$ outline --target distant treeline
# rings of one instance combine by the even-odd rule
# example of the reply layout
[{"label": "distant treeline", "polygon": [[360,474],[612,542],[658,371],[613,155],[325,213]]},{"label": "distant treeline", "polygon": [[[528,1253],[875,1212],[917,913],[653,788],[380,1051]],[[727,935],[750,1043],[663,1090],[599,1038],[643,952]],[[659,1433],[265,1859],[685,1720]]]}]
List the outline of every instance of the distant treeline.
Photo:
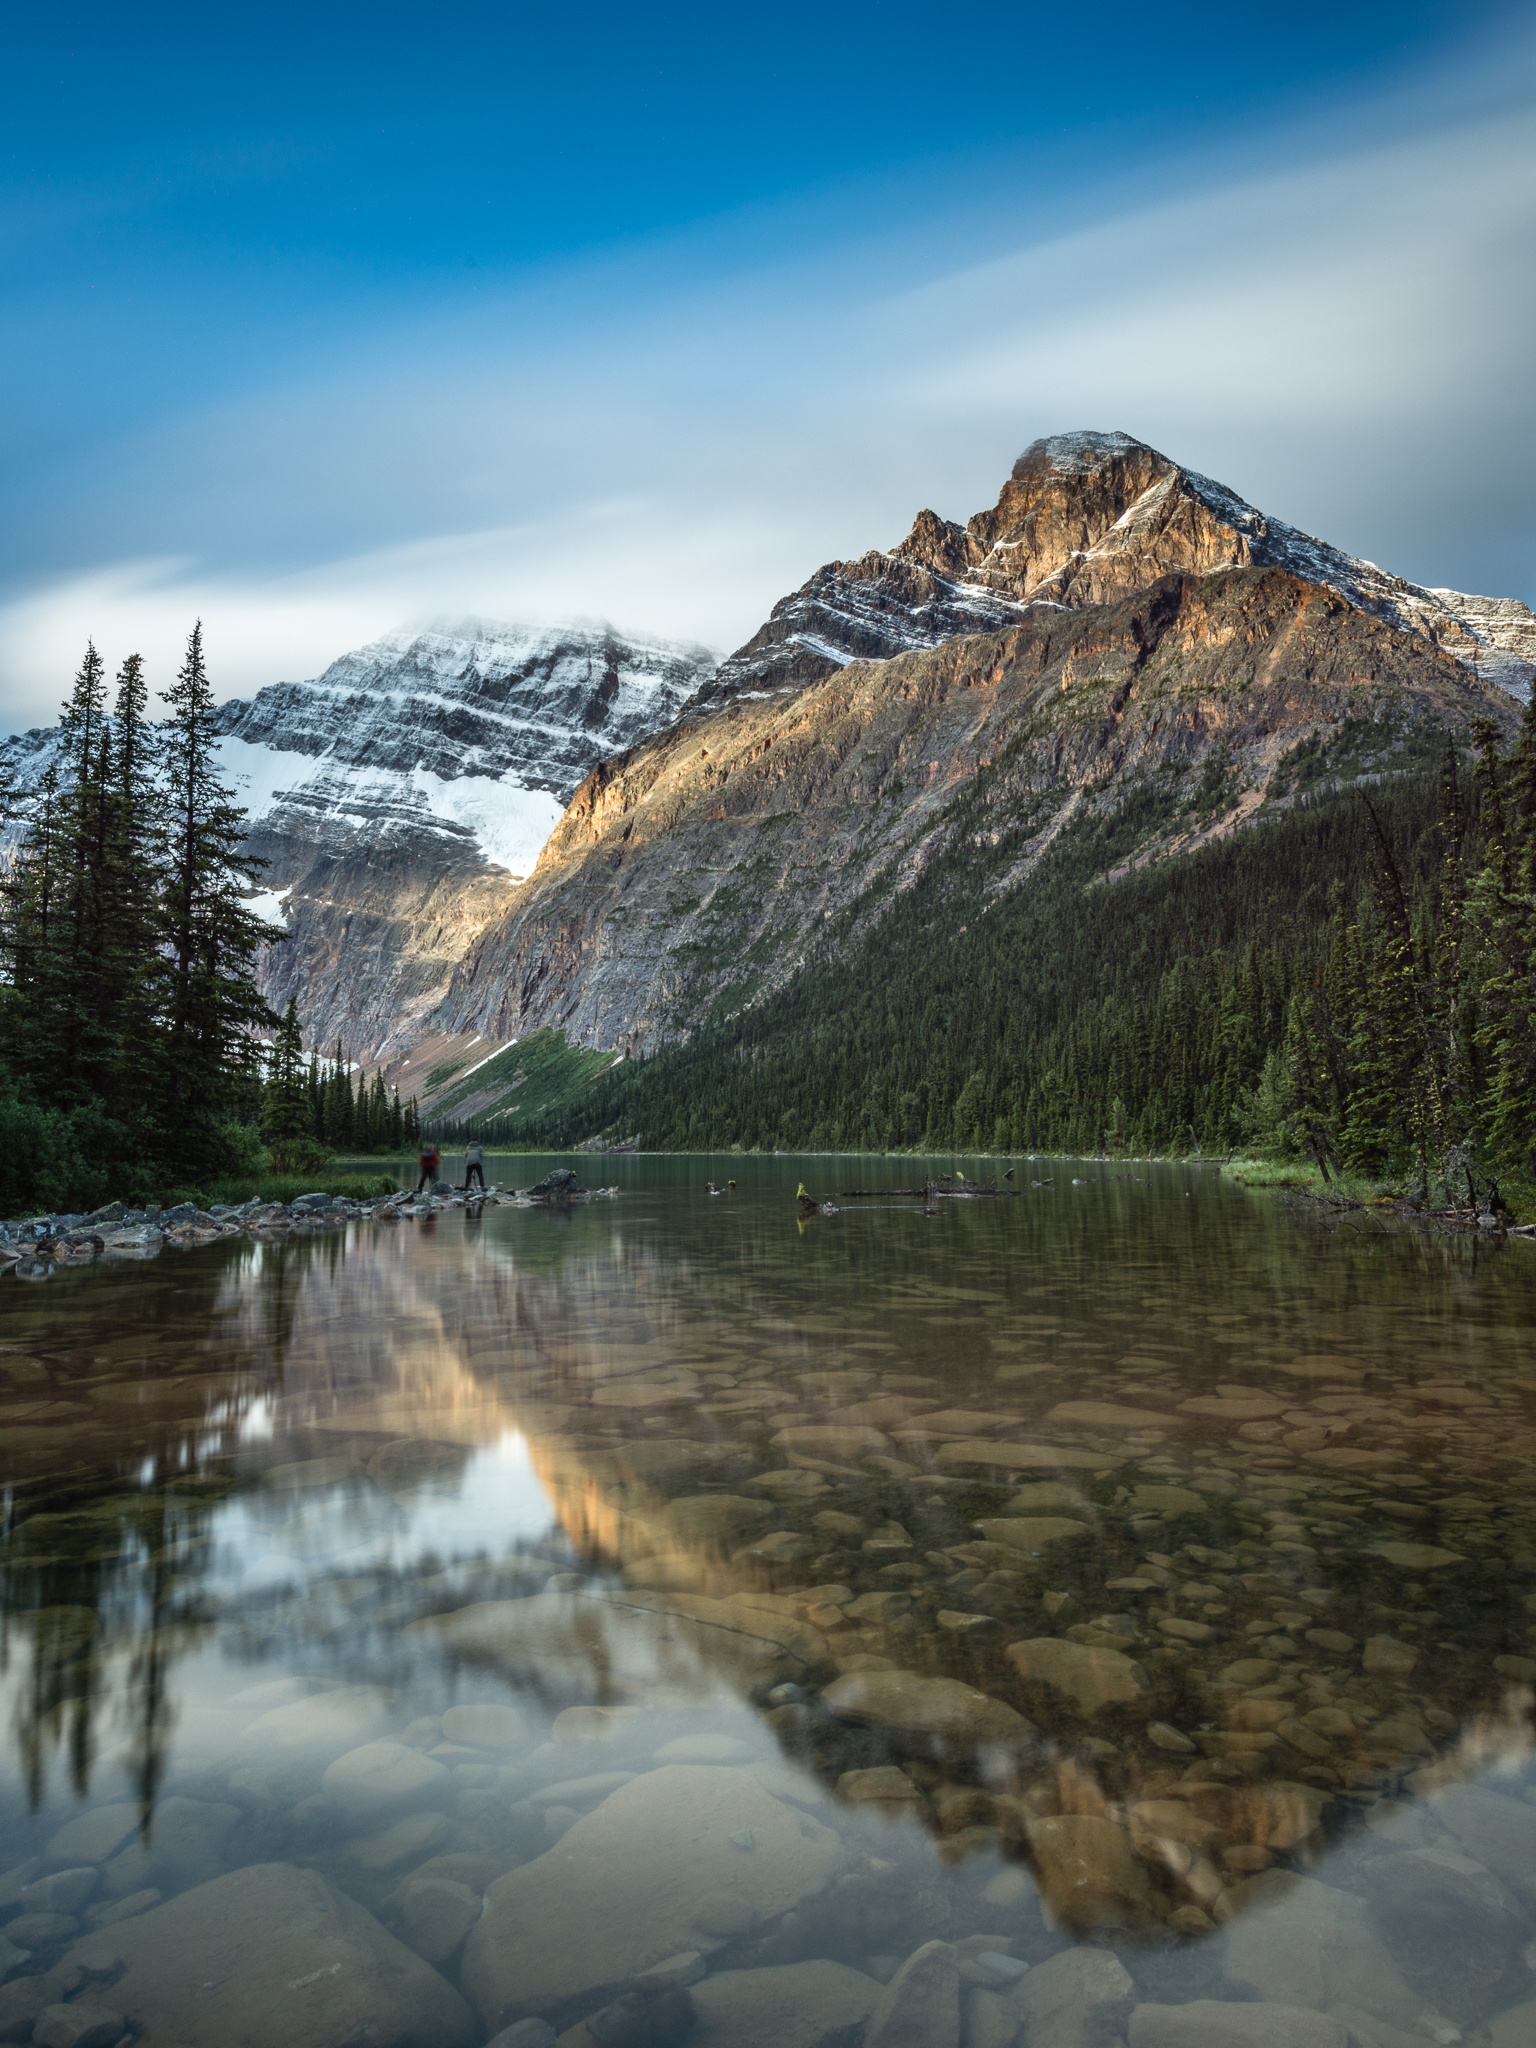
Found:
[{"label": "distant treeline", "polygon": [[834,926],[819,956],[762,1006],[703,1022],[686,1044],[608,1070],[580,1100],[494,1129],[509,1143],[552,1144],[639,1131],[645,1147],[1180,1152],[1241,1146],[1429,1180],[1476,1160],[1529,1169],[1536,1146],[1536,710],[1530,710],[1511,756],[1499,759],[1493,727],[1481,729],[1475,767],[1454,755],[1373,784],[1316,795],[1255,828],[1107,883],[1146,826],[1144,800],[1065,832],[1030,881],[1001,898],[988,895],[997,857],[962,820],[951,850],[854,942]]},{"label": "distant treeline", "polygon": [[386,1090],[382,1069],[376,1070],[371,1084],[360,1070],[355,1086],[339,1040],[329,1065],[312,1055],[305,1066],[295,1001],[291,997],[271,1049],[263,1106],[263,1121],[273,1165],[277,1170],[300,1169],[330,1152],[393,1154],[417,1147],[421,1130],[415,1098],[402,1105],[397,1089]]},{"label": "distant treeline", "polygon": [[89,645],[61,719],[58,751],[35,789],[21,797],[9,775],[0,781],[0,811],[20,832],[0,893],[0,1207],[80,1208],[105,1197],[259,1166],[263,1030],[275,1023],[254,983],[258,951],[278,934],[247,905],[252,865],[242,854],[245,816],[219,778],[214,703],[198,625],[174,684],[161,696],[169,716],[152,724],[142,658],[131,654],[119,670],[111,713],[103,660]]}]

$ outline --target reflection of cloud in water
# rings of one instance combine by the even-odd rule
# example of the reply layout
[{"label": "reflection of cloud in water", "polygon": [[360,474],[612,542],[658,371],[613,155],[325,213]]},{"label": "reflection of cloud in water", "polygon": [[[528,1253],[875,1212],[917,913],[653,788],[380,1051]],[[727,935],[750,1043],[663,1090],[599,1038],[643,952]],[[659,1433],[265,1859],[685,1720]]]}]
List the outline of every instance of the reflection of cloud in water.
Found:
[{"label": "reflection of cloud in water", "polygon": [[[52,1621],[11,1616],[12,1640],[34,1630],[61,1698],[98,1714],[133,1656],[155,1643],[182,1713],[171,1766],[223,1799],[234,1723],[223,1695],[254,1684],[362,1687],[370,1725],[393,1740],[453,1698],[517,1701],[535,1742],[557,1710],[586,1701],[660,1715],[689,1707],[788,1753],[783,1774],[854,1839],[951,1865],[956,1900],[998,1882],[995,1911],[1025,1916],[1038,1895],[1061,1925],[1201,1935],[1209,1972],[1248,1970],[1240,1997],[1280,1995],[1241,1930],[1323,1972],[1306,2004],[1349,2003],[1322,1932],[1390,1896],[1411,1911],[1424,1866],[1387,1858],[1485,1855],[1532,1766],[1525,1625],[1509,1595],[1529,1577],[1522,1464],[1535,1440],[1523,1391],[1531,1344],[1520,1326],[1449,1364],[1481,1297],[1413,1252],[1422,1326],[1405,1320],[1387,1274],[1341,1253],[1338,1272],[1269,1230],[1245,1281],[1236,1208],[1194,1227],[1181,1198],[1138,1252],[1099,1217],[1106,1258],[1018,1209],[1028,1255],[997,1262],[999,1219],[956,1220],[955,1243],[861,1273],[856,1238],[759,1236],[715,1259],[582,1215],[557,1239],[539,1217],[492,1218],[478,1244],[404,1230],[290,1247],[223,1270],[215,1315],[164,1347],[163,1378],[97,1408],[103,1471],[131,1440],[137,1481],[98,1484],[88,1516],[22,1537],[17,1551],[76,1562],[36,1581]],[[505,1809],[544,1829],[533,1766],[461,1759],[463,1811],[496,1779]],[[204,1474],[151,1591],[156,1473]],[[656,1744],[559,1764],[573,1783],[604,1761],[644,1772]],[[94,1617],[95,1666],[72,1663],[70,1606]],[[1389,2011],[1411,2033],[1434,1999],[1410,1985]],[[997,1742],[998,1701],[1034,1721],[1028,1740]],[[220,1373],[213,1427],[198,1366]]]},{"label": "reflection of cloud in water", "polygon": [[336,1470],[342,1459],[315,1460],[326,1471],[312,1483],[237,1495],[214,1511],[209,1534],[217,1561],[208,1589],[218,1597],[294,1583],[337,1569],[408,1571],[430,1556],[445,1560],[482,1554],[497,1555],[548,1533],[554,1517],[550,1501],[535,1471],[525,1436],[511,1429],[493,1444],[448,1452],[452,1470],[386,1495],[377,1491],[359,1462],[349,1474]]}]

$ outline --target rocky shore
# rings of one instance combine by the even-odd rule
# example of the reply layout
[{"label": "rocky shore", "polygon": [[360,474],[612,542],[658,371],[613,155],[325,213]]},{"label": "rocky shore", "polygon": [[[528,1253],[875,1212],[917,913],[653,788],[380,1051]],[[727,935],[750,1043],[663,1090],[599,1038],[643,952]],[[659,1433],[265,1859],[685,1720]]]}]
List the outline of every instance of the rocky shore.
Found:
[{"label": "rocky shore", "polygon": [[528,1190],[504,1189],[498,1184],[471,1194],[440,1180],[429,1195],[417,1196],[403,1189],[375,1199],[340,1198],[321,1191],[305,1194],[286,1204],[255,1199],[238,1206],[214,1204],[205,1210],[188,1201],[169,1207],[128,1208],[118,1200],[87,1214],[47,1214],[0,1224],[0,1269],[36,1275],[62,1265],[87,1264],[101,1257],[151,1257],[166,1248],[189,1248],[240,1234],[269,1242],[362,1221],[394,1222],[456,1208],[510,1207],[564,1207],[617,1196],[617,1187],[587,1190],[570,1170],[557,1170]]}]

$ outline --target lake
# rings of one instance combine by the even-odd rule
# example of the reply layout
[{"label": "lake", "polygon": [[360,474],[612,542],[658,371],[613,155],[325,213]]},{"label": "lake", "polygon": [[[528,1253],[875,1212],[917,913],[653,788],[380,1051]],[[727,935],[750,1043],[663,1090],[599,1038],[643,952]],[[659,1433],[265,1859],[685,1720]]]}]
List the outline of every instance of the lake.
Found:
[{"label": "lake", "polygon": [[[1011,1199],[860,1202],[804,1217],[794,1191],[899,1190],[940,1165],[991,1179],[987,1162],[667,1156],[576,1161],[617,1196],[564,1211],[487,1206],[1,1280],[0,2039],[86,2048],[454,2048],[487,2042],[638,2048],[1367,2048],[1536,2042],[1536,1499],[1536,1245],[1444,1237],[1277,1203],[1196,1166],[1017,1161]],[[526,1186],[550,1161],[487,1162]]]}]

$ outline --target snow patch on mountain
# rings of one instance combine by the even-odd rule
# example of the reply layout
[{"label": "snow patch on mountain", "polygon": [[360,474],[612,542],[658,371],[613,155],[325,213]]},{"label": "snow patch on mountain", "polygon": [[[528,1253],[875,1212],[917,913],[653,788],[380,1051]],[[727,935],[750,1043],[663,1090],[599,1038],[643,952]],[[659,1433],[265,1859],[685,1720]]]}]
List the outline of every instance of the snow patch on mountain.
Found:
[{"label": "snow patch on mountain", "polygon": [[1125,432],[1083,429],[1041,438],[1030,444],[1015,465],[1015,474],[1035,459],[1043,460],[1059,473],[1087,473],[1100,467],[1106,459],[1138,450],[1146,445]]},{"label": "snow patch on mountain", "polygon": [[545,844],[565,806],[547,790],[526,787],[513,781],[470,776],[451,782],[420,768],[413,771],[413,786],[433,816],[444,817],[473,833],[487,861],[507,869],[513,882],[523,881],[532,871]]},{"label": "snow patch on mountain", "polygon": [[287,928],[288,891],[261,890],[245,898],[245,908],[265,921],[283,930]]},{"label": "snow patch on mountain", "polygon": [[625,636],[604,623],[541,627],[471,620],[395,631],[343,655],[308,683],[277,683],[219,710],[223,764],[254,826],[299,832],[309,843],[335,836],[340,845],[366,834],[384,843],[425,834],[524,880],[577,784],[597,760],[651,736],[671,721],[717,659],[699,645]]}]

